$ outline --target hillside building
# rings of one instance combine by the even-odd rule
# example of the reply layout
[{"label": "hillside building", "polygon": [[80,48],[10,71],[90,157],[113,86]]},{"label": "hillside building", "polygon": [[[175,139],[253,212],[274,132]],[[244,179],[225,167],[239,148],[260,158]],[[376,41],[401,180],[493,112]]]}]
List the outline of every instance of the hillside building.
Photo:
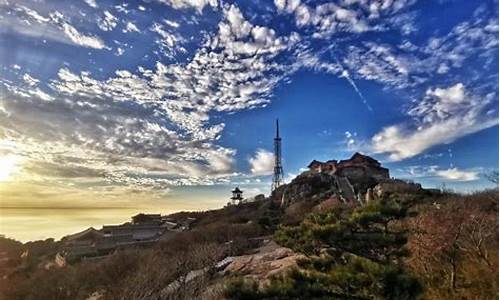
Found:
[{"label": "hillside building", "polygon": [[130,222],[118,225],[105,225],[99,230],[91,227],[81,232],[63,237],[62,241],[65,249],[63,254],[65,258],[72,259],[76,259],[84,257],[93,257],[106,255],[119,248],[134,246],[149,245],[162,240],[167,240],[171,238],[178,232],[189,230],[192,223],[197,220],[189,217],[182,220],[175,220],[163,217],[159,214],[141,214],[132,217]]},{"label": "hillside building", "polygon": [[161,214],[149,214],[139,213],[131,218],[133,224],[155,223],[160,223],[162,222],[162,218]]},{"label": "hillside building", "polygon": [[325,172],[332,175],[336,175],[353,179],[356,178],[371,177],[379,180],[388,179],[390,178],[388,169],[381,166],[380,162],[368,156],[356,152],[352,157],[346,160],[336,161],[338,160],[331,160],[324,162],[313,160],[308,166],[309,170],[313,172],[318,172],[320,173]]}]

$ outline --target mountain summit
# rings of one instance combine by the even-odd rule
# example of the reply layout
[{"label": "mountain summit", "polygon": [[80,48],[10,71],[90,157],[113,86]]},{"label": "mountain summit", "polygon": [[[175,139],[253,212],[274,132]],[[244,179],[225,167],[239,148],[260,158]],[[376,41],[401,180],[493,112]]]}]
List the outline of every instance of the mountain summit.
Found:
[{"label": "mountain summit", "polygon": [[388,190],[415,191],[421,189],[421,185],[396,179],[390,177],[388,169],[381,166],[381,163],[372,157],[356,152],[348,159],[338,161],[333,159],[325,162],[314,160],[308,165],[308,170],[299,175],[288,184],[282,186],[272,193],[271,198],[279,202],[282,207],[286,207],[306,199],[313,198],[319,201],[331,198],[344,203],[355,203],[362,204],[370,201],[373,197],[374,192],[380,194]]}]

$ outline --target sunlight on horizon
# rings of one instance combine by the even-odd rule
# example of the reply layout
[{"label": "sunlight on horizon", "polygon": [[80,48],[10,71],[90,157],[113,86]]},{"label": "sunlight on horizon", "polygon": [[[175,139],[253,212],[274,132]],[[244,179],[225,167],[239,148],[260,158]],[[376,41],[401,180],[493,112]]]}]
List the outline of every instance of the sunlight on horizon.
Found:
[{"label": "sunlight on horizon", "polygon": [[12,155],[5,155],[7,156],[0,157],[0,182],[5,181],[7,181],[19,168],[20,159],[18,156]]}]

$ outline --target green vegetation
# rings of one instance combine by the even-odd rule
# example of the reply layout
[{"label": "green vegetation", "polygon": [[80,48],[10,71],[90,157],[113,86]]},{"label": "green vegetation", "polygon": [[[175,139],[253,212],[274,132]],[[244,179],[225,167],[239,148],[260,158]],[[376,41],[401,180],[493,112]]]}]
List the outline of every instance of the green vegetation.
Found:
[{"label": "green vegetation", "polygon": [[[448,299],[471,299],[486,300],[498,298],[498,189],[469,195],[418,193],[392,193],[363,206],[351,206],[332,202],[320,210],[318,204],[326,202],[324,197],[309,198],[291,204],[283,210],[272,199],[208,212],[180,213],[172,216],[182,218],[189,216],[197,218],[192,230],[180,233],[171,240],[159,243],[152,247],[121,250],[107,257],[57,267],[53,265],[54,255],[62,249],[60,243],[51,240],[23,243],[0,237],[1,266],[0,299],[12,300],[31,299],[86,299],[91,295],[101,295],[101,300],[128,299],[275,299],[421,299],[429,300]],[[267,279],[221,274],[215,265],[226,257],[251,253],[256,246],[251,238],[266,236],[274,234],[274,241],[303,255],[296,268]],[[204,270],[195,280],[189,280],[191,271]]]},{"label": "green vegetation", "polygon": [[397,197],[389,197],[352,210],[339,206],[329,211],[309,215],[299,226],[283,226],[275,233],[275,240],[282,245],[304,254],[307,258],[299,262],[299,267],[284,276],[273,278],[270,283],[262,289],[253,289],[253,284],[239,280],[230,284],[227,290],[227,296],[234,299],[251,298],[257,299],[262,298],[293,299],[305,298],[324,299],[415,299],[422,293],[422,288],[416,277],[410,274],[403,264],[403,260],[409,253],[405,246],[407,242],[407,230],[397,222],[408,216],[408,210],[412,203],[409,199],[402,200]]}]

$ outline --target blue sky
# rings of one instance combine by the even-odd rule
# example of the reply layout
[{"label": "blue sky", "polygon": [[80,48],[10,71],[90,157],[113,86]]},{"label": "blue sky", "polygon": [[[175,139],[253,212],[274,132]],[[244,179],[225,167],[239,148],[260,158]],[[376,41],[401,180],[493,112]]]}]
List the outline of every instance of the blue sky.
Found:
[{"label": "blue sky", "polygon": [[269,193],[274,119],[279,117],[282,127],[284,167],[288,180],[298,174],[311,160],[345,159],[357,151],[374,156],[390,169],[392,176],[417,181],[428,187],[448,186],[465,192],[492,186],[481,175],[498,169],[498,3],[494,1],[343,0],[339,1],[311,1],[289,0],[258,1],[174,0],[124,1],[77,0],[73,1],[0,1],[0,160],[4,165],[0,194],[3,206],[108,206],[137,205],[166,207],[175,202],[175,208],[202,209],[226,204],[231,187],[239,184],[248,194]]}]

